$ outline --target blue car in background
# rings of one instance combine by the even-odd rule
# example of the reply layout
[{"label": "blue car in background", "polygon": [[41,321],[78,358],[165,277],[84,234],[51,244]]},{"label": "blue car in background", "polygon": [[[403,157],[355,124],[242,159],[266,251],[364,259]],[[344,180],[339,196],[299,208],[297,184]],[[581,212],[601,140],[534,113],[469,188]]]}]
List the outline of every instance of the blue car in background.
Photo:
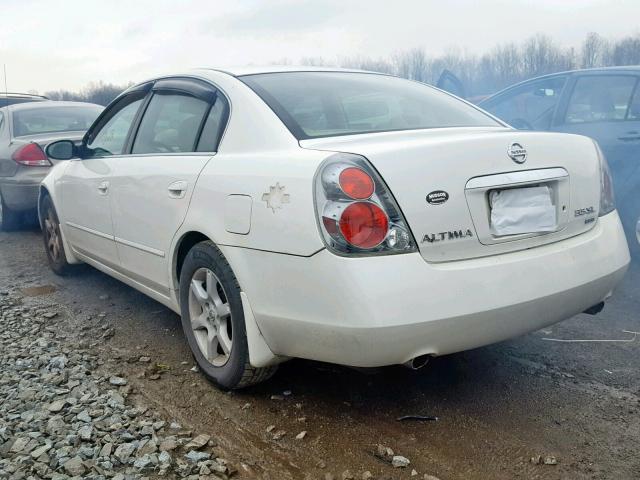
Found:
[{"label": "blue car in background", "polygon": [[637,222],[640,215],[640,66],[580,70],[558,73],[532,79],[507,88],[479,102],[479,106],[518,129],[551,131],[580,134],[593,138],[598,142],[608,159],[613,177],[618,210],[624,226],[634,263],[640,264],[640,246],[636,237]]}]

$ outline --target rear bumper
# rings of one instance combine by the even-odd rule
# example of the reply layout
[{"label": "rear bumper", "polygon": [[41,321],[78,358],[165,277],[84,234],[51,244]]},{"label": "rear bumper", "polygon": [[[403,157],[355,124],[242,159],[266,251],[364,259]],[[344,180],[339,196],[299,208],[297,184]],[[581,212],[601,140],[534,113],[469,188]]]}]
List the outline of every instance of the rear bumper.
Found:
[{"label": "rear bumper", "polygon": [[418,253],[370,258],[342,258],[324,250],[309,258],[282,255],[230,247],[222,247],[248,298],[257,323],[270,349],[277,355],[299,357],[355,366],[370,367],[402,363],[421,355],[441,355],[478,347],[521,335],[568,318],[607,298],[624,275],[629,262],[628,248],[618,216],[615,212],[599,219],[594,229],[579,236],[533,249],[483,258],[438,264],[427,264]]},{"label": "rear bumper", "polygon": [[31,181],[27,182],[21,181],[13,181],[10,179],[2,179],[0,182],[0,192],[6,204],[10,209],[18,211],[23,211],[35,209],[37,206],[40,182],[34,183]]}]

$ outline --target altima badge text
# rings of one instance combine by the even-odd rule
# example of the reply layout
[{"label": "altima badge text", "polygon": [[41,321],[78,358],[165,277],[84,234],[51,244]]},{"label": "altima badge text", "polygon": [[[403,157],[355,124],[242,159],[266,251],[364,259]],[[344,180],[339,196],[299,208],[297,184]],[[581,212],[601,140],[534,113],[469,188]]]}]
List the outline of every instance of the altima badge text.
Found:
[{"label": "altima badge text", "polygon": [[527,151],[521,144],[517,143],[512,143],[509,147],[507,151],[509,157],[515,162],[521,164],[525,162],[527,158]]},{"label": "altima badge text", "polygon": [[275,184],[277,185],[269,187],[269,192],[262,194],[262,201],[266,202],[266,206],[271,209],[275,214],[276,209],[280,209],[284,207],[282,205],[290,203],[290,195],[284,193],[285,186],[280,186],[279,182]]},{"label": "altima badge text", "polygon": [[427,234],[423,235],[422,243],[426,242],[431,243],[439,242],[443,241],[461,239],[467,237],[473,237],[473,232],[469,229],[464,230],[459,230]]}]

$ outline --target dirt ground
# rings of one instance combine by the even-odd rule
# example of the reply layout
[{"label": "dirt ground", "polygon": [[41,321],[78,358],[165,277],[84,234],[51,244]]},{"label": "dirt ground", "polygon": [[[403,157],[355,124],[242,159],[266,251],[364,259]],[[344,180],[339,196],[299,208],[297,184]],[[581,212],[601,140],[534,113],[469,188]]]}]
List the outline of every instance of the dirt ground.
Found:
[{"label": "dirt ground", "polygon": [[[421,478],[427,473],[442,480],[505,479],[640,479],[640,337],[630,342],[555,342],[544,339],[635,339],[626,331],[640,332],[640,267],[632,271],[603,312],[596,316],[580,315],[555,326],[507,342],[431,361],[424,369],[415,372],[399,367],[364,372],[337,366],[297,360],[284,364],[271,382],[233,394],[219,391],[192,369],[193,363],[177,315],[140,293],[91,268],[82,269],[75,277],[58,278],[48,270],[39,230],[29,229],[0,235],[0,290],[19,291],[23,296],[46,295],[63,306],[66,327],[95,342],[101,356],[136,387],[136,395],[172,419],[214,436],[232,461],[240,465],[238,478],[291,479],[324,479],[329,472],[340,480],[347,469],[359,480],[364,471],[371,471],[375,478]],[[394,468],[373,455],[378,443],[411,460],[409,468]],[[438,417],[437,421],[398,421],[398,417],[417,414]],[[538,455],[556,457],[557,465],[534,464],[530,459]],[[151,357],[156,372],[134,360],[143,355]],[[101,322],[116,333],[107,340],[102,340]],[[287,431],[282,439],[274,440],[273,431]],[[294,438],[302,431],[308,432],[303,440]]]}]

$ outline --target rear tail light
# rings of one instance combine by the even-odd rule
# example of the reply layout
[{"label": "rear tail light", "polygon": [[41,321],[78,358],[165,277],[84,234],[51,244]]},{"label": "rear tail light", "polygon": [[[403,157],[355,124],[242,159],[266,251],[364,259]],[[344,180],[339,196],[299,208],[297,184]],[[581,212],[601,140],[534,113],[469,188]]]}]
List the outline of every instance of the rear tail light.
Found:
[{"label": "rear tail light", "polygon": [[359,248],[368,249],[376,247],[382,243],[385,239],[389,229],[389,221],[387,215],[377,204],[368,202],[353,202],[343,211],[339,221],[340,232],[345,240],[350,244]]},{"label": "rear tail light", "polygon": [[374,182],[370,175],[358,168],[354,167],[347,167],[340,172],[339,177],[339,184],[341,189],[349,198],[362,200],[370,198],[373,194],[375,190]]},{"label": "rear tail light", "polygon": [[316,209],[322,236],[328,248],[335,253],[343,255],[376,255],[411,252],[416,251],[415,241],[399,208],[387,186],[364,157],[352,154],[337,153],[328,158],[321,166],[315,182]]},{"label": "rear tail light", "polygon": [[616,208],[614,191],[612,178],[607,160],[597,143],[594,142],[598,153],[600,166],[600,205],[599,216],[603,216],[615,210]]},{"label": "rear tail light", "polygon": [[42,148],[36,143],[29,143],[16,150],[12,156],[12,159],[19,164],[27,166],[50,166],[51,163]]}]

